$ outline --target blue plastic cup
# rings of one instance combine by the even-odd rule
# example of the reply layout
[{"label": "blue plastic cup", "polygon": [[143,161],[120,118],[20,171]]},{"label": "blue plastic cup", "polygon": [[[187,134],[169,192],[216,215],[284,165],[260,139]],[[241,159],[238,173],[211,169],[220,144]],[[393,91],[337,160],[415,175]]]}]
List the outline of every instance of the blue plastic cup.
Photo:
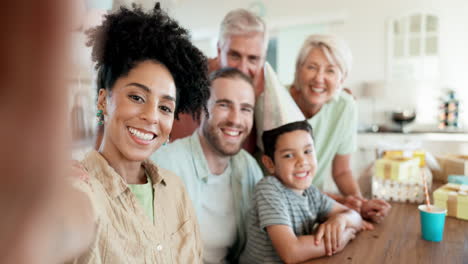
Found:
[{"label": "blue plastic cup", "polygon": [[418,208],[420,213],[421,227],[422,238],[429,241],[438,242],[442,241],[446,214],[448,209],[441,208],[431,205],[429,211],[427,205],[423,205],[419,205]]}]

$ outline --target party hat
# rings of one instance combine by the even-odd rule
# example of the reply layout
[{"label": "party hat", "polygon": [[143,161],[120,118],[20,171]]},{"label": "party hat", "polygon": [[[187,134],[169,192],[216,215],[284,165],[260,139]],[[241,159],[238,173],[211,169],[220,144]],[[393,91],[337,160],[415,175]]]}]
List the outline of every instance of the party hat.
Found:
[{"label": "party hat", "polygon": [[264,131],[274,129],[286,124],[298,121],[304,121],[305,118],[301,111],[292,98],[288,91],[279,81],[276,74],[267,61],[264,68],[264,90],[257,100],[255,110],[255,120],[257,131],[257,144],[263,152],[263,146],[261,138]]}]

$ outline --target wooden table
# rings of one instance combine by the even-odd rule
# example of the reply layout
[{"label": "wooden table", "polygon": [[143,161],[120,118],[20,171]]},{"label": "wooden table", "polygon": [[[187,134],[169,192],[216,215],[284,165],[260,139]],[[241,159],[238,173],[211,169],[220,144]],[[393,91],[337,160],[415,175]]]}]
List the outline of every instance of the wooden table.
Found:
[{"label": "wooden table", "polygon": [[409,264],[420,263],[454,264],[459,263],[468,264],[468,221],[458,219],[451,217],[446,217],[446,219],[443,242],[431,242],[423,240],[421,236],[419,212],[416,204],[395,203],[391,203],[392,208],[389,214],[385,219],[383,223],[376,225],[374,230],[361,232],[357,236],[342,252],[330,257],[325,257],[308,262],[309,263],[387,263]]}]

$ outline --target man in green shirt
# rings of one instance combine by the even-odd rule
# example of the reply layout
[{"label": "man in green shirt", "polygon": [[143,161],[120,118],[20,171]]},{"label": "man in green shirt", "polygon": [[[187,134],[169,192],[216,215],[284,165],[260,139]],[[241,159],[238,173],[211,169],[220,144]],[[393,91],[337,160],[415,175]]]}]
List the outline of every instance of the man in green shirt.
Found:
[{"label": "man in green shirt", "polygon": [[204,263],[223,263],[227,260],[232,263],[236,262],[245,245],[246,239],[246,226],[245,222],[255,184],[261,179],[262,173],[254,158],[241,148],[252,128],[255,99],[252,81],[247,75],[234,68],[224,68],[213,73],[210,78],[211,84],[211,94],[208,103],[208,116],[202,114],[201,124],[191,136],[176,140],[153,154],[151,158],[160,166],[177,174],[184,182],[195,209],[200,227],[204,250]]}]

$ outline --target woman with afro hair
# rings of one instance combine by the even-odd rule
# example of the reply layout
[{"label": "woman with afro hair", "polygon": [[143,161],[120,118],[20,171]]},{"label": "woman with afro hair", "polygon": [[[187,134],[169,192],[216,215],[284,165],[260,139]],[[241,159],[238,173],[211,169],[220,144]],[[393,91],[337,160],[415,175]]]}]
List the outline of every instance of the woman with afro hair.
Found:
[{"label": "woman with afro hair", "polygon": [[88,45],[92,46],[92,57],[96,64],[98,89],[97,114],[102,131],[102,140],[97,150],[90,151],[80,163],[89,176],[86,181],[76,179],[75,186],[85,193],[92,203],[96,228],[95,238],[90,248],[73,262],[77,263],[201,263],[201,244],[198,224],[191,203],[181,180],[174,174],[157,166],[147,159],[151,154],[168,141],[174,119],[180,113],[188,113],[198,118],[201,111],[206,110],[206,102],[209,96],[206,59],[199,50],[191,44],[188,33],[156,5],[153,10],[146,13],[140,7],[121,8],[114,13],[107,15],[102,25],[90,31]]}]

